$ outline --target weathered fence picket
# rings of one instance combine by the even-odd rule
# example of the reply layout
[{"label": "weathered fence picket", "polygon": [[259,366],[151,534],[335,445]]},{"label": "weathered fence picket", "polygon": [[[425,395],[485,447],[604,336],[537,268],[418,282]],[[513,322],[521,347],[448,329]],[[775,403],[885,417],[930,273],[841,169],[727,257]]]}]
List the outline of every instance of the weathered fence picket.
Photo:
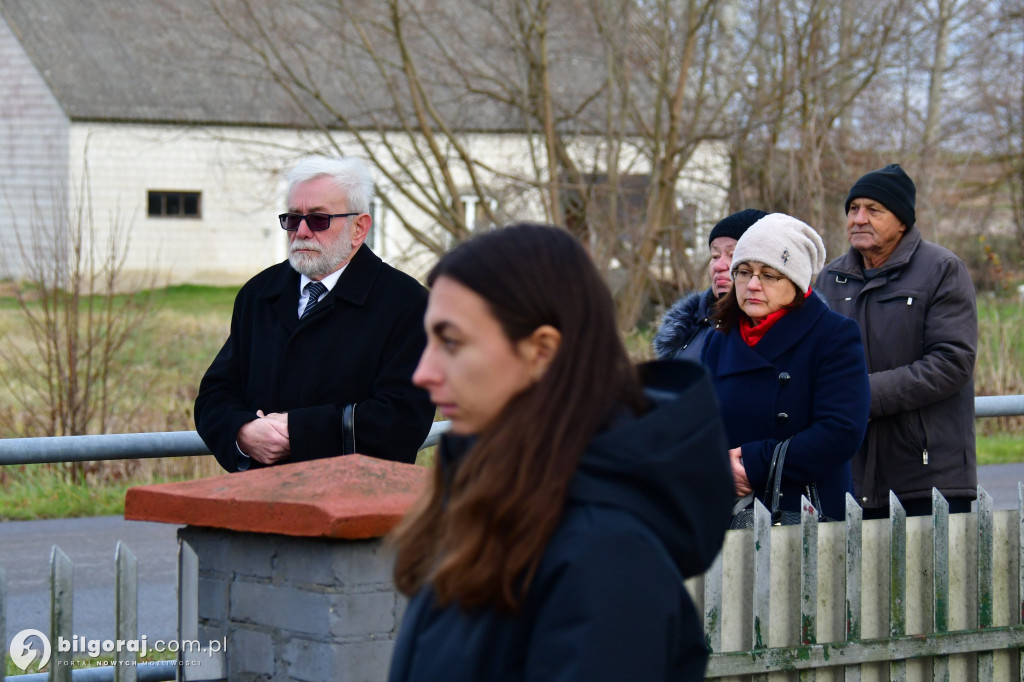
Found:
[{"label": "weathered fence picket", "polygon": [[[932,588],[932,630],[936,633],[948,632],[949,621],[949,504],[937,490],[933,489],[932,500],[932,573],[933,577]],[[949,682],[949,656],[939,655],[933,659],[933,682]]]},{"label": "weathered fence picket", "polygon": [[[5,618],[6,608],[6,578],[4,569],[0,566],[0,646],[0,654],[6,655],[7,648],[6,639],[6,622]],[[6,665],[0,665],[0,682],[4,682]]]},{"label": "weathered fence picket", "polygon": [[[1017,535],[1018,544],[1017,548],[1018,576],[1018,588],[1017,611],[1018,622],[1024,624],[1024,483],[1018,482],[1018,498]],[[1021,648],[1018,652],[1019,671],[1020,679],[1024,681],[1024,648]],[[1024,647],[1024,642],[1020,645]]]},{"label": "weathered fence picket", "polygon": [[[862,527],[863,511],[850,494],[846,496],[845,528],[844,597],[845,605],[843,622],[844,640],[850,643],[861,639],[861,625],[862,603],[861,596],[862,574]],[[859,666],[848,666],[844,672],[845,682],[860,682],[861,677]]]},{"label": "weathered fence picket", "polygon": [[[137,614],[138,577],[137,558],[124,543],[119,541],[116,546],[115,555],[116,570],[115,577],[115,639],[121,641],[138,641]],[[119,649],[116,654],[116,664],[114,670],[114,682],[137,682],[137,668],[138,652]]]},{"label": "weathered fence picket", "polygon": [[[814,508],[803,499],[801,524],[794,527],[771,527],[768,511],[757,502],[753,531],[731,531],[722,554],[703,579],[707,640],[712,649],[707,678],[775,679],[774,672],[795,671],[801,680],[824,679],[920,679],[947,680],[970,674],[965,666],[973,667],[978,681],[1004,679],[1009,666],[1024,681],[1024,586],[1024,484],[1019,484],[1017,519],[1004,511],[998,524],[990,495],[979,486],[976,515],[957,515],[957,541],[952,540],[948,501],[933,490],[931,518],[913,519],[913,553],[909,552],[910,524],[899,500],[891,494],[889,522],[871,522],[873,559],[865,558],[865,524],[857,502],[848,495],[845,523],[818,524]],[[728,617],[747,617],[723,596],[750,585],[750,642],[724,631]],[[768,616],[787,622],[786,610],[799,609],[798,632],[767,635]],[[770,575],[772,550],[790,552],[799,547],[800,568],[775,565],[782,575]],[[864,637],[864,608],[867,601],[886,610],[872,614],[876,636]],[[823,573],[824,551],[844,550],[845,556]],[[834,593],[845,601],[843,613],[821,611]],[[951,591],[951,552],[957,552],[957,591]],[[865,585],[863,570],[868,560],[873,574],[886,571]],[[795,588],[789,604],[773,603],[773,598]],[[743,535],[752,543],[752,551],[745,554],[740,547]],[[878,551],[887,552],[887,569],[873,565],[882,558]],[[821,642],[823,625],[833,641]]]},{"label": "weathered fence picket", "polygon": [[[994,593],[993,573],[994,569],[994,540],[993,501],[988,493],[979,487],[977,503],[978,538],[978,591],[977,626],[979,630],[993,627]],[[994,680],[994,659],[991,651],[983,651],[978,653],[977,672],[979,680]]]},{"label": "weathered fence picket", "polygon": [[[907,595],[906,572],[906,513],[896,495],[891,490],[889,495],[890,513],[890,557],[889,570],[890,580],[889,603],[889,637],[895,639],[906,635],[906,601]],[[906,682],[906,659],[895,659],[890,661],[890,681],[895,682]]]},{"label": "weathered fence picket", "polygon": [[[115,665],[90,668],[76,667],[73,663],[75,653],[73,625],[73,563],[59,547],[54,546],[51,551],[49,566],[50,608],[50,659],[48,672],[11,676],[5,679],[23,682],[159,682],[174,680],[181,669],[177,661],[165,661],[138,663],[138,653],[122,646],[109,653]],[[138,579],[137,558],[124,543],[118,542],[115,553],[115,641],[138,641],[137,615],[138,599]],[[4,571],[0,567],[0,650],[7,652],[5,613],[6,584]],[[0,682],[5,680],[4,666],[0,665]],[[61,651],[59,641],[70,643],[65,651]]]},{"label": "weathered fence picket", "polygon": [[51,553],[50,576],[51,611],[50,616],[50,629],[51,653],[50,676],[51,682],[71,682],[73,654],[70,648],[66,651],[61,651],[57,643],[62,637],[70,642],[73,635],[73,564],[63,551],[54,545]]},{"label": "weathered fence picket", "polygon": [[[771,550],[771,521],[770,512],[759,502],[755,502],[753,533],[754,590],[753,597],[753,616],[751,621],[752,649],[756,651],[763,651],[769,648],[771,590],[770,572]],[[758,682],[767,681],[767,673],[753,678]]]},{"label": "weathered fence picket", "polygon": [[[801,531],[800,610],[800,642],[803,646],[816,644],[817,637],[818,555],[817,511],[805,496],[801,496]],[[800,671],[800,682],[814,682],[816,678],[815,670]]]}]

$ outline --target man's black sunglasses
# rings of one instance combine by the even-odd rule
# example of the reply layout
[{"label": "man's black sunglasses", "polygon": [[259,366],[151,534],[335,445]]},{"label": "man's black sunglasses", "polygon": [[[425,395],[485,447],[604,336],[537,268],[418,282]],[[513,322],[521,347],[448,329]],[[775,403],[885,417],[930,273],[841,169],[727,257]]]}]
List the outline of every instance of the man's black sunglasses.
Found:
[{"label": "man's black sunglasses", "polygon": [[289,213],[283,213],[279,215],[279,219],[282,229],[289,231],[297,231],[302,221],[305,220],[308,228],[314,232],[329,230],[331,218],[358,216],[360,212],[351,212],[349,213],[336,214],[314,213],[307,214]]}]

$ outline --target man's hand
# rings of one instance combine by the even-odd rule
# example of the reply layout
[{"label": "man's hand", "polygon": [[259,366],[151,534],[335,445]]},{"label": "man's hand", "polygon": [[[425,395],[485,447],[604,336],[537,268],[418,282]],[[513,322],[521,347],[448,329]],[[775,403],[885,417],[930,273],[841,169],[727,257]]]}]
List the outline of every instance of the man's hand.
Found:
[{"label": "man's hand", "polygon": [[753,492],[742,461],[742,455],[741,448],[734,448],[729,450],[729,454],[732,471],[734,478],[735,491],[738,497],[742,497]]},{"label": "man's hand", "polygon": [[242,426],[237,435],[237,443],[243,452],[262,464],[271,465],[288,458],[290,454],[290,443],[289,439],[286,413],[272,413],[267,415],[258,409],[257,419],[249,422]]}]

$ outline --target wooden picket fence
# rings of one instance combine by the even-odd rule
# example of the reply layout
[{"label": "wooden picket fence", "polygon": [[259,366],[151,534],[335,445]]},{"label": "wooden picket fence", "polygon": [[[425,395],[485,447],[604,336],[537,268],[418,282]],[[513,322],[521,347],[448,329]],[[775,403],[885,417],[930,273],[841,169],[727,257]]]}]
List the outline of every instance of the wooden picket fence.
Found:
[{"label": "wooden picket fence", "polygon": [[758,502],[753,530],[729,531],[723,551],[709,571],[687,585],[703,609],[707,642],[712,652],[707,671],[707,679],[894,680],[1024,680],[1024,539],[1024,485],[1018,484],[1019,510],[994,513],[991,497],[979,486],[977,513],[949,515],[946,499],[933,490],[933,516],[908,519],[896,496],[890,494],[891,519],[863,522],[861,507],[847,494],[845,523],[818,523],[812,506],[804,499],[801,525],[771,527],[770,513]]}]

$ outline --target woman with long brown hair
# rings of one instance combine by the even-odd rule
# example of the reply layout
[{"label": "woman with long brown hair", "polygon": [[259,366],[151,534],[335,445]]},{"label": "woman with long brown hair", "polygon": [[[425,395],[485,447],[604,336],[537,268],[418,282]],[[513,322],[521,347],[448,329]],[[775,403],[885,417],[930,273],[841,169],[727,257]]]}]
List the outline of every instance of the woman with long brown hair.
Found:
[{"label": "woman with long brown hair", "polygon": [[390,677],[393,682],[483,680],[701,680],[706,660],[703,631],[682,580],[705,570],[719,550],[729,519],[731,486],[723,433],[710,381],[699,365],[679,362],[633,367],[618,336],[611,295],[583,248],[567,232],[548,226],[523,224],[487,233],[460,245],[443,257],[427,278],[432,291],[425,319],[428,343],[412,380],[426,389],[453,427],[440,446],[433,485],[396,531],[396,586],[411,598],[395,650]]}]

